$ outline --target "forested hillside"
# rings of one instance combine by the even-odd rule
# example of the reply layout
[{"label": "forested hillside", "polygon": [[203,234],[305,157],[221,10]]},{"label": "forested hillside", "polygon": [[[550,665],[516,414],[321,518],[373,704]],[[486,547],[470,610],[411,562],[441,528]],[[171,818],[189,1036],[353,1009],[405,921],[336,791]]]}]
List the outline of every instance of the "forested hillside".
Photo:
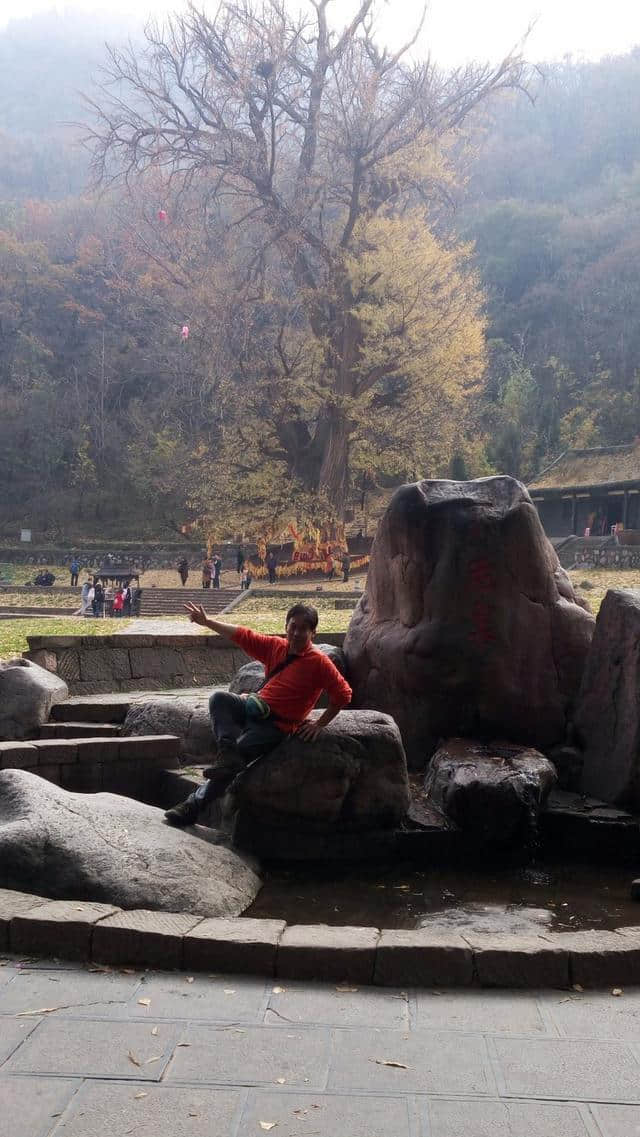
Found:
[{"label": "forested hillside", "polygon": [[[216,205],[201,182],[177,193],[157,169],[133,188],[88,189],[89,153],[80,146],[82,120],[89,113],[78,92],[88,90],[106,38],[117,40],[126,30],[50,16],[12,24],[0,39],[0,536],[28,523],[42,535],[159,535],[206,514],[224,529],[249,496],[265,529],[292,496],[290,453],[305,463],[307,417],[317,413],[320,386],[295,299],[275,261],[268,278],[253,265],[255,229],[238,239],[237,219]],[[347,495],[350,502],[406,476],[458,473],[508,472],[525,478],[567,446],[627,442],[637,435],[640,421],[640,144],[640,50],[618,59],[542,67],[527,78],[528,92],[501,90],[420,160],[421,195],[430,194],[422,240],[406,225],[383,256],[388,231],[368,229],[363,262],[370,277],[358,309],[375,339],[371,357],[378,360],[399,310],[396,290],[422,273],[439,278],[440,301],[432,300],[432,327],[455,311],[456,334],[429,347],[430,379],[417,388],[409,360],[375,388],[360,416]],[[308,353],[303,377],[296,370],[296,351]],[[406,162],[392,177],[408,178]]]}]

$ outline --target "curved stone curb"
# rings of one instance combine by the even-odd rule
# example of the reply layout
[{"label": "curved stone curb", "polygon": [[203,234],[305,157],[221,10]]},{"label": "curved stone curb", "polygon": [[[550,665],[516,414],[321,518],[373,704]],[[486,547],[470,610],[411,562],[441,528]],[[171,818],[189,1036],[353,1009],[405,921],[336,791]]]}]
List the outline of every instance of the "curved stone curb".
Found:
[{"label": "curved stone curb", "polygon": [[141,910],[124,911],[105,904],[72,900],[53,900],[0,888],[0,950],[111,964],[264,975],[273,978],[332,980],[389,986],[457,986],[518,987],[622,986],[640,983],[640,927],[534,936],[461,934],[423,928],[415,931],[317,925],[286,925],[284,921],[252,918],[219,919]]}]

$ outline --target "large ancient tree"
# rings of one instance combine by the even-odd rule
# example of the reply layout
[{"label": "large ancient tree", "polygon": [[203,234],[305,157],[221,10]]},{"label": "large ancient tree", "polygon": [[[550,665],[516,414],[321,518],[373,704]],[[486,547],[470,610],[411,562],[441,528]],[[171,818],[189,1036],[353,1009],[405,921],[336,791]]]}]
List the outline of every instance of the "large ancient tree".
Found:
[{"label": "large ancient tree", "polygon": [[378,49],[372,31],[373,0],[362,0],[350,24],[335,32],[330,19],[335,0],[310,0],[306,15],[292,16],[282,0],[222,2],[212,18],[193,7],[164,26],[147,28],[147,50],[111,51],[109,68],[95,105],[94,168],[98,181],[165,176],[175,193],[201,189],[216,226],[227,233],[216,249],[226,249],[236,308],[234,332],[249,330],[259,364],[247,393],[246,429],[253,414],[256,444],[266,460],[276,463],[300,490],[324,502],[337,520],[343,513],[354,462],[369,463],[380,433],[382,447],[401,453],[419,424],[433,414],[440,395],[453,400],[480,373],[483,363],[483,332],[479,292],[467,266],[468,251],[434,232],[434,209],[447,178],[441,148],[472,108],[497,89],[521,83],[522,60],[512,55],[497,67],[472,65],[445,75],[430,62],[413,62],[409,45],[394,53]]}]

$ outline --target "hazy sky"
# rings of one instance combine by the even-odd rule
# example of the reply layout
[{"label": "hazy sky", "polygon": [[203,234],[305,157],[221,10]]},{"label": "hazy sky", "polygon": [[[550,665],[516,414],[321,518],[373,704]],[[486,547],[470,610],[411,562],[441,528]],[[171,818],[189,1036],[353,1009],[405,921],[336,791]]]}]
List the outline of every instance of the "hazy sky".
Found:
[{"label": "hazy sky", "polygon": [[[640,0],[489,0],[431,0],[429,17],[421,42],[441,64],[452,65],[472,57],[493,59],[504,54],[520,37],[531,21],[537,19],[536,27],[529,38],[526,54],[532,60],[558,59],[567,54],[597,59],[603,55],[624,52],[640,42]],[[86,11],[107,10],[139,15],[142,20],[152,9],[155,14],[181,7],[181,0],[99,0],[0,0],[0,28],[12,17],[24,17],[36,12],[80,8]],[[422,6],[420,0],[379,0],[379,18],[380,38],[392,43],[409,32]],[[333,10],[346,18],[356,0],[336,0]],[[203,0],[203,6],[214,9],[216,0]]]}]

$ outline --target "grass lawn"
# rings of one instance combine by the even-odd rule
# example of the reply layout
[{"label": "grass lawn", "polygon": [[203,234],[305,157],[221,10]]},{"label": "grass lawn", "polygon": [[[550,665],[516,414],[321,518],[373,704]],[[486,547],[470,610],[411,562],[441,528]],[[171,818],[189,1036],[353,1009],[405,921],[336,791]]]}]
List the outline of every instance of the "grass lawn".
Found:
[{"label": "grass lawn", "polygon": [[[70,618],[60,619],[52,618],[29,618],[0,620],[0,659],[12,658],[20,655],[28,649],[27,635],[93,635],[108,634],[105,630],[104,621]],[[129,621],[119,620],[119,629],[127,625]],[[113,623],[109,620],[109,631]]]},{"label": "grass lawn", "polygon": [[[586,568],[582,567],[568,572],[575,589],[587,600],[593,614],[597,615],[604,596],[609,589],[640,590],[640,570],[619,570],[615,571],[607,568]],[[582,587],[582,582],[586,582],[586,587]]]},{"label": "grass lawn", "polygon": [[22,608],[26,606],[36,608],[58,608],[68,610],[74,610],[80,606],[80,600],[76,603],[74,595],[68,594],[60,594],[54,588],[36,593],[22,593],[6,591],[0,591],[0,606],[12,608]]}]

